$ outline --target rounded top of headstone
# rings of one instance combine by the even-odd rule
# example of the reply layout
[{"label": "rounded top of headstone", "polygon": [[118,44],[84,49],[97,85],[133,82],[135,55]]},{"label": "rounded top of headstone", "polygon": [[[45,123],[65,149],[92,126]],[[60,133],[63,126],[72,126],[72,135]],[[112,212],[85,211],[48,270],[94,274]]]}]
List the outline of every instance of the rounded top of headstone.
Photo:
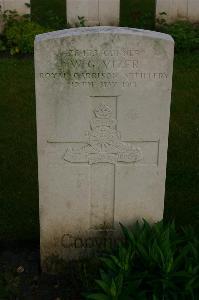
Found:
[{"label": "rounded top of headstone", "polygon": [[36,36],[35,41],[36,43],[48,40],[67,37],[72,36],[84,35],[95,34],[122,34],[126,35],[146,37],[155,39],[159,39],[169,41],[174,43],[174,42],[173,38],[169,35],[167,34],[154,31],[140,29],[134,28],[119,27],[105,26],[98,26],[94,27],[83,27],[67,29],[40,34]]}]

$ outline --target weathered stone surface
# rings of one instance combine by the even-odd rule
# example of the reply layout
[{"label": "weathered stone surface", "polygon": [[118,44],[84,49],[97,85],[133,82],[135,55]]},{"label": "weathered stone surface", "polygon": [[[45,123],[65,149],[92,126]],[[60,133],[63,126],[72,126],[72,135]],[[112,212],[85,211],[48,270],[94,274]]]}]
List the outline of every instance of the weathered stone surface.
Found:
[{"label": "weathered stone surface", "polygon": [[[159,19],[164,18],[167,22],[168,23],[172,23],[178,20],[188,20],[192,22],[199,22],[199,1],[197,0],[157,0],[156,5],[156,17]],[[168,15],[159,15],[163,12],[164,12]]]},{"label": "weathered stone surface", "polygon": [[107,25],[111,26],[115,26],[119,24],[120,8],[120,0],[67,0],[67,21],[70,25],[74,27],[77,24],[79,24],[78,16],[80,17],[84,17],[86,26],[90,26],[101,25],[105,26]]},{"label": "weathered stone surface", "polygon": [[91,249],[103,247],[110,243],[112,244],[119,231],[119,222],[128,225],[138,219],[144,218],[153,223],[162,219],[163,214],[169,122],[174,44],[171,37],[160,33],[140,30],[109,27],[89,28],[73,29],[49,33],[37,36],[35,43],[35,60],[37,115],[38,154],[39,176],[41,243],[41,253],[44,268],[46,258],[51,255],[56,255],[67,260],[75,259],[88,254]]}]

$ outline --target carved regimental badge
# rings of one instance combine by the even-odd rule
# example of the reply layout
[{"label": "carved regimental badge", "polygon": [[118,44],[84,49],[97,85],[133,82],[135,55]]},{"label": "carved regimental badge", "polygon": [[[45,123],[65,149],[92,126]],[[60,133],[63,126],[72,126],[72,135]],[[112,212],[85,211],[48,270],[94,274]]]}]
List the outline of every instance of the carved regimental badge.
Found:
[{"label": "carved regimental badge", "polygon": [[130,143],[122,142],[120,134],[117,130],[117,120],[112,117],[112,111],[110,107],[104,104],[100,104],[95,108],[94,113],[95,117],[90,122],[91,129],[88,135],[88,143],[83,146],[78,148],[74,148],[68,147],[64,156],[64,160],[74,163],[83,162],[88,162],[89,164],[102,163],[110,163],[114,164],[118,162],[126,162],[131,163],[136,162],[142,159],[142,154],[140,148],[134,146]]}]

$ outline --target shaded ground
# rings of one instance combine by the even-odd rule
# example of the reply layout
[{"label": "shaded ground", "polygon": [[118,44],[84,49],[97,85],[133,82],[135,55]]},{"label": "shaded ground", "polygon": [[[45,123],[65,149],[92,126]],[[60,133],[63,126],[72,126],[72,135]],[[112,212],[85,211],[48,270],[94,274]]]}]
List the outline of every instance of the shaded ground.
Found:
[{"label": "shaded ground", "polygon": [[1,114],[0,121],[0,158],[1,162],[0,173],[0,240],[38,240],[39,235],[38,202],[37,158],[36,149],[36,131],[35,108],[34,77],[33,58],[27,58],[19,59],[18,58],[0,58],[0,110]]},{"label": "shaded ground", "polygon": [[76,300],[85,299],[82,293],[93,287],[94,283],[94,278],[98,277],[97,272],[98,269],[97,264],[94,259],[90,264],[83,261],[76,263],[72,262],[65,265],[64,272],[57,275],[42,273],[40,269],[39,252],[39,246],[32,244],[21,245],[14,244],[1,248],[0,257],[0,299],[3,300]]}]

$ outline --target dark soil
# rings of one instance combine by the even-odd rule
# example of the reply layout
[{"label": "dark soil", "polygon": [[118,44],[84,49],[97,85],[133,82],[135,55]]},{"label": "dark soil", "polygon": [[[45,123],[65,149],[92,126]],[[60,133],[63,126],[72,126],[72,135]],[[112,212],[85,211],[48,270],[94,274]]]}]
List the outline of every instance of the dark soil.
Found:
[{"label": "dark soil", "polygon": [[42,273],[40,268],[39,247],[37,246],[25,248],[12,246],[12,248],[4,247],[1,248],[0,257],[0,300],[46,300],[77,300],[84,299],[82,295],[82,286],[81,281],[77,276],[78,273],[77,266],[74,266],[74,263],[69,264],[64,274],[53,275],[51,274]]}]

